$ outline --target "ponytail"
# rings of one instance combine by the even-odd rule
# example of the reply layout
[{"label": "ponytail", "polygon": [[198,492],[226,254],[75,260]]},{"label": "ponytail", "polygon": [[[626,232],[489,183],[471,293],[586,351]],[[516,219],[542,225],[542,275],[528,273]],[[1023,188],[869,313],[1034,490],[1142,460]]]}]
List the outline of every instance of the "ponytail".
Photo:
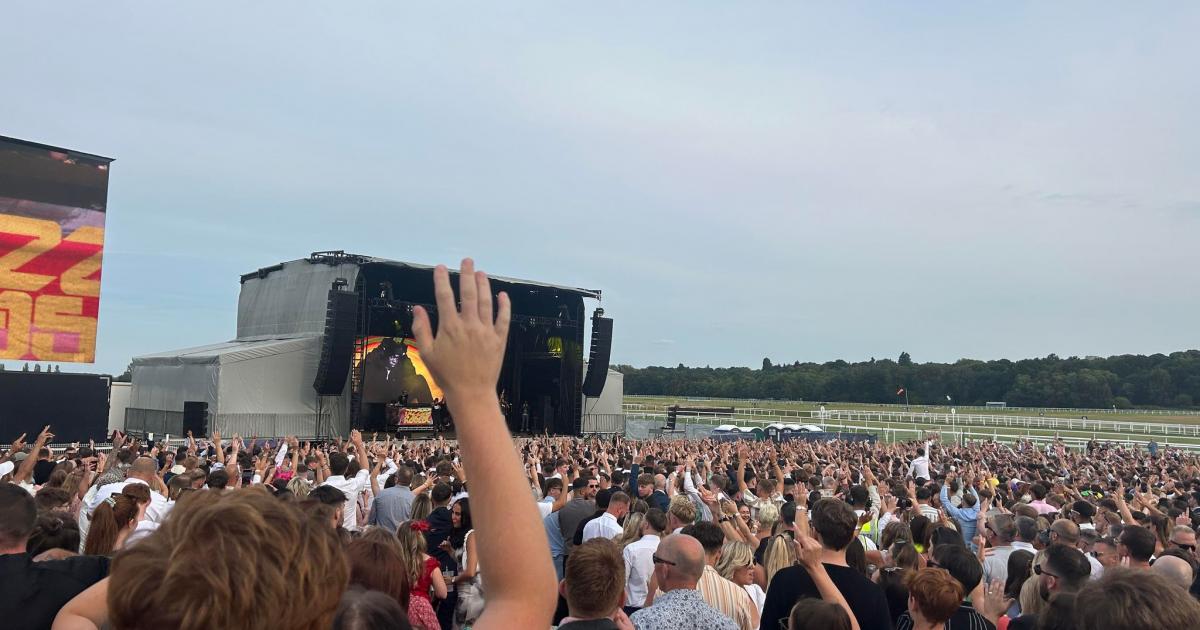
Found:
[{"label": "ponytail", "polygon": [[139,509],[137,503],[133,498],[123,494],[115,494],[104,500],[94,511],[84,547],[84,555],[112,555],[119,532],[130,524],[136,517]]}]

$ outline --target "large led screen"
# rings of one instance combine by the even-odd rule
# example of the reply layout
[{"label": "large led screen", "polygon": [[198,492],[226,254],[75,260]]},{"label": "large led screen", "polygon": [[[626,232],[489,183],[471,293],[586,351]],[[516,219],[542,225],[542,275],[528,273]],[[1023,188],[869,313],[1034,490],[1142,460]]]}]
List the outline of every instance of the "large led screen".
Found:
[{"label": "large led screen", "polygon": [[95,356],[107,195],[109,159],[0,136],[0,359],[92,363]]},{"label": "large led screen", "polygon": [[355,370],[363,360],[366,365],[362,397],[363,403],[380,403],[405,402],[410,405],[429,404],[436,400],[444,399],[444,395],[421,358],[414,341],[410,338],[372,336],[365,339],[365,359],[355,358]]}]

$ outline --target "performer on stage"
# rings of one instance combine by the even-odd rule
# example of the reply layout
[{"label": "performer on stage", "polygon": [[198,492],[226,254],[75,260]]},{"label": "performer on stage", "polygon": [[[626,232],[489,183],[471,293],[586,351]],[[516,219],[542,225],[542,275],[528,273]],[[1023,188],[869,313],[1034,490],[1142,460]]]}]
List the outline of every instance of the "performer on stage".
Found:
[{"label": "performer on stage", "polygon": [[523,433],[528,433],[530,428],[530,416],[528,403],[526,402],[522,404],[521,417],[521,426],[520,431]]}]

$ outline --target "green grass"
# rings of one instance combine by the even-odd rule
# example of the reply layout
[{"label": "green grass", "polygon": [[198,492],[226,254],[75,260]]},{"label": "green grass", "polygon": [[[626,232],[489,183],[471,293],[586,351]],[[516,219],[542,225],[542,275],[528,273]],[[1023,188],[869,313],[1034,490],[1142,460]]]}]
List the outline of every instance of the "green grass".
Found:
[{"label": "green grass", "polygon": [[[717,399],[706,400],[659,396],[625,396],[625,402],[643,404],[653,407],[677,404],[684,406],[698,406],[751,408],[802,411],[818,411],[819,403],[787,401],[762,401],[733,403]],[[1200,424],[1200,414],[1142,414],[1117,411],[1088,415],[1090,420],[1163,423],[1168,424]],[[893,405],[830,402],[825,404],[828,410],[899,411],[904,410]],[[974,409],[957,411],[959,415],[1005,415],[1022,416],[1039,415],[1028,409],[997,408],[984,410]],[[938,405],[914,405],[910,406],[913,412],[949,413],[951,407]],[[1065,412],[1045,412],[1046,417],[1078,419],[1085,414]]]}]

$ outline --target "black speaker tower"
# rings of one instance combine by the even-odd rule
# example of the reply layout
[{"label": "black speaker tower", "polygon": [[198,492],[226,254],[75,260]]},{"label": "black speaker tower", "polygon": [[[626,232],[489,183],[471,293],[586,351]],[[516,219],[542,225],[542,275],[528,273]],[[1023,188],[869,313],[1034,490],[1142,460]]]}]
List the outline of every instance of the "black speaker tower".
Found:
[{"label": "black speaker tower", "polygon": [[357,321],[358,295],[351,291],[345,290],[346,281],[340,280],[335,282],[328,295],[327,310],[321,353],[313,386],[319,396],[337,396],[343,393],[353,356]]},{"label": "black speaker tower", "polygon": [[182,424],[183,435],[187,435],[189,432],[196,437],[209,436],[208,421],[208,402],[202,401],[185,401],[183,412],[183,426]]},{"label": "black speaker tower", "polygon": [[588,366],[582,388],[583,395],[590,398],[600,397],[605,385],[609,366],[613,328],[613,319],[603,317],[604,309],[597,308],[592,318],[592,325],[591,342]]}]

